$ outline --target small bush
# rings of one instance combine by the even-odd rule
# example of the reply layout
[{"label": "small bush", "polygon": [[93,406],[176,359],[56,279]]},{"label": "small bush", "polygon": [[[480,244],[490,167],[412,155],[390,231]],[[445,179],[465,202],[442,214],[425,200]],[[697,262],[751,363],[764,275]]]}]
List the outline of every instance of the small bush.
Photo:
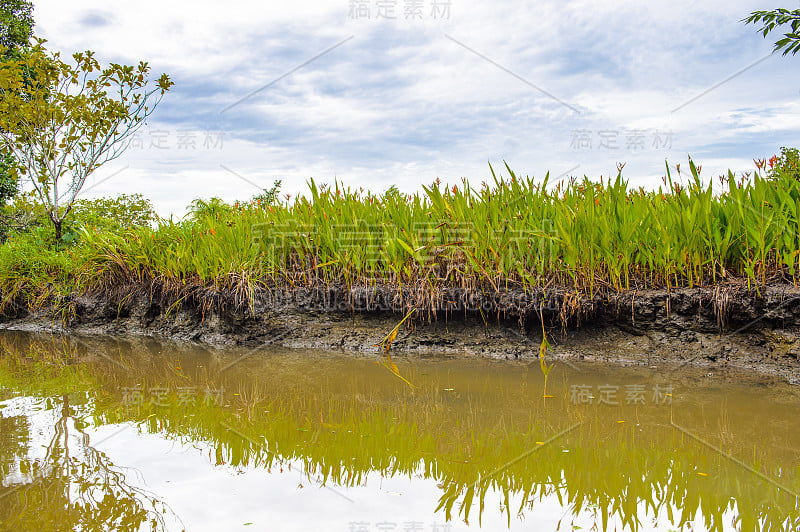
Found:
[{"label": "small bush", "polygon": [[82,227],[92,231],[120,233],[130,228],[148,226],[158,219],[150,201],[140,194],[120,195],[114,198],[101,198],[90,200],[77,200],[62,228],[61,242],[55,243],[55,232],[45,209],[32,193],[18,195],[4,210],[1,226],[9,238],[30,240],[39,246],[70,245],[77,242]]},{"label": "small bush", "polygon": [[781,147],[781,156],[774,156],[768,160],[769,167],[768,176],[772,179],[777,179],[781,176],[792,177],[796,180],[800,181],[800,151],[796,148],[791,148]]}]

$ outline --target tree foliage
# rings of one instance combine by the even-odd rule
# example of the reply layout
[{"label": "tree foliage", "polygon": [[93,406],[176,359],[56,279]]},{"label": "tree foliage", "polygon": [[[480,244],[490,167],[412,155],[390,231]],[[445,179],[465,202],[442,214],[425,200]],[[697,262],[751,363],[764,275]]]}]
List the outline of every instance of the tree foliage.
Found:
[{"label": "tree foliage", "polygon": [[768,160],[769,169],[767,174],[770,179],[779,179],[782,175],[789,176],[796,180],[800,181],[800,151],[796,148],[790,148],[782,147],[780,156],[774,156]]},{"label": "tree foliage", "polygon": [[[32,35],[34,22],[33,17],[33,6],[30,1],[22,0],[0,0],[0,46],[4,51],[0,60],[4,60],[18,55],[20,49],[27,45]],[[0,154],[0,209],[18,192],[18,180],[12,169],[16,166],[14,158],[9,152],[3,150]],[[3,237],[2,229],[0,230],[0,241]]]},{"label": "tree foliage", "polygon": [[156,221],[158,218],[149,199],[138,193],[130,195],[122,194],[116,197],[105,197],[88,200],[77,200],[74,210],[76,224],[89,230],[108,231],[118,233],[136,227],[145,227]]},{"label": "tree foliage", "polygon": [[17,192],[18,188],[18,183],[13,170],[15,166],[15,162],[12,156],[7,153],[0,153],[0,207],[4,206]]},{"label": "tree foliage", "polygon": [[4,55],[11,55],[19,49],[26,46],[32,36],[34,22],[33,17],[33,6],[30,1],[22,0],[0,0],[0,44],[5,50]]},{"label": "tree foliage", "polygon": [[[93,199],[77,199],[69,216],[64,220],[61,240],[66,244],[78,243],[83,230],[93,232],[123,233],[132,229],[149,226],[159,219],[153,208],[152,203],[139,193],[130,195],[122,194],[115,197],[104,197]],[[45,245],[53,240],[54,236],[52,224],[43,205],[39,202],[34,191],[19,193],[9,204],[0,220],[0,241],[6,238],[31,240],[39,245]]]},{"label": "tree foliage", "polygon": [[278,196],[281,188],[282,180],[275,180],[273,186],[269,189],[263,189],[263,192],[252,197],[251,202],[257,202],[265,206],[272,205],[278,202],[279,198]]},{"label": "tree foliage", "polygon": [[134,67],[112,63],[102,68],[91,51],[73,54],[71,64],[62,60],[59,53],[50,53],[44,48],[42,40],[34,40],[33,45],[21,51],[18,57],[0,63],[0,147],[11,153],[16,159],[15,173],[29,178],[55,229],[56,238],[61,239],[61,227],[89,175],[104,164],[122,155],[128,144],[128,140],[144,123],[173,84],[165,73],[155,80],[150,79],[150,68],[145,61]]},{"label": "tree foliage", "polygon": [[790,53],[793,55],[800,51],[800,9],[790,10],[781,8],[769,11],[755,11],[742,21],[748,24],[763,24],[759,30],[765,38],[777,28],[782,27],[780,31],[786,30],[785,25],[790,29],[781,38],[776,41],[773,51],[783,50],[784,56]]}]

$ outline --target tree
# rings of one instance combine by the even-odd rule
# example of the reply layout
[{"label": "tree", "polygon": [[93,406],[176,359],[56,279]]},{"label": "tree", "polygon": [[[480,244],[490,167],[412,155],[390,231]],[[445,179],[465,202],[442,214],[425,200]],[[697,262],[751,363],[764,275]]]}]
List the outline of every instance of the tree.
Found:
[{"label": "tree", "polygon": [[769,169],[766,175],[771,179],[776,180],[783,176],[789,177],[800,181],[800,151],[796,148],[791,148],[781,147],[781,155],[771,157],[768,161],[763,164],[769,164]]},{"label": "tree", "polygon": [[104,164],[122,155],[128,145],[127,141],[153,112],[173,83],[165,73],[154,81],[149,78],[150,68],[145,61],[134,67],[112,63],[103,69],[90,51],[72,54],[74,65],[62,61],[59,53],[50,53],[43,46],[45,41],[34,39],[33,45],[19,52],[19,57],[0,63],[0,147],[11,153],[17,161],[14,172],[29,178],[54,227],[56,239],[61,240],[62,226],[88,176]]},{"label": "tree", "polygon": [[[34,22],[32,14],[33,6],[30,1],[22,0],[0,0],[0,45],[4,50],[1,61],[18,55],[20,49],[27,46],[32,35]],[[8,200],[18,192],[18,181],[12,170],[15,165],[14,157],[5,150],[0,155],[0,207],[4,206]],[[0,241],[3,236],[0,230]]]},{"label": "tree", "polygon": [[770,33],[778,27],[789,25],[790,29],[782,38],[776,41],[773,51],[783,50],[784,56],[790,53],[793,55],[800,51],[800,9],[790,10],[780,8],[770,11],[755,11],[742,21],[746,24],[755,24],[762,23],[763,25],[759,30],[765,38]]},{"label": "tree", "polygon": [[8,153],[0,153],[0,207],[3,207],[9,199],[13,198],[17,194],[18,186],[16,176],[13,170],[16,165],[13,156]]},{"label": "tree", "polygon": [[0,44],[5,50],[4,55],[8,56],[14,54],[14,52],[26,46],[32,36],[34,22],[33,17],[33,6],[30,1],[22,0],[0,0]]},{"label": "tree", "polygon": [[278,195],[280,191],[282,180],[276,180],[270,189],[263,189],[263,192],[252,197],[251,202],[260,204],[266,206],[273,205],[279,201]]}]

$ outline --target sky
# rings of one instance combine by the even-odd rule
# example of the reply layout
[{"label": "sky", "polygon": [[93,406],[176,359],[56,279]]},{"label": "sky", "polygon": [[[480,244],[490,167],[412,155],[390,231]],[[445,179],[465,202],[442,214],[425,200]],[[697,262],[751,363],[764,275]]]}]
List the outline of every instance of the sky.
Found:
[{"label": "sky", "polygon": [[781,146],[800,146],[800,58],[771,53],[773,42],[740,21],[752,11],[780,6],[744,0],[655,0],[644,2],[419,0],[242,1],[171,0],[126,2],[89,0],[34,0],[35,33],[64,56],[91,48],[103,63],[150,64],[154,77],[165,71],[175,83],[122,157],[94,171],[80,198],[140,193],[150,198],[159,214],[182,216],[193,199],[246,200],[281,179],[283,194],[307,193],[308,179],[381,193],[393,185],[410,193],[437,179],[454,184],[466,178],[474,188],[491,178],[490,166],[507,177],[504,161],[515,173],[541,180],[549,173],[551,183],[574,176],[596,179],[616,175],[619,162],[631,186],[658,187],[666,169],[693,158],[706,178],[754,170],[753,159],[778,154]]}]

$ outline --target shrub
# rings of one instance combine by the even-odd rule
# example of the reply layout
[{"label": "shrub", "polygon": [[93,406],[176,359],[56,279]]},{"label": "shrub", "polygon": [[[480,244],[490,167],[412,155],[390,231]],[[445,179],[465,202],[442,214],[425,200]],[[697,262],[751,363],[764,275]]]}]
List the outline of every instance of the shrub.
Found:
[{"label": "shrub", "polygon": [[793,178],[800,181],[800,151],[796,148],[791,148],[781,147],[781,156],[774,156],[768,160],[769,167],[768,176],[772,179],[777,179],[782,175]]},{"label": "shrub", "polygon": [[[120,233],[130,228],[148,226],[158,219],[150,201],[139,194],[123,195],[112,198],[99,198],[91,200],[77,200],[72,210],[64,223],[62,236],[58,244],[70,244],[76,242],[81,228],[101,232]],[[26,238],[41,246],[51,246],[56,244],[55,232],[43,205],[37,201],[33,193],[18,195],[6,209],[0,225],[6,230],[11,238]]]}]

